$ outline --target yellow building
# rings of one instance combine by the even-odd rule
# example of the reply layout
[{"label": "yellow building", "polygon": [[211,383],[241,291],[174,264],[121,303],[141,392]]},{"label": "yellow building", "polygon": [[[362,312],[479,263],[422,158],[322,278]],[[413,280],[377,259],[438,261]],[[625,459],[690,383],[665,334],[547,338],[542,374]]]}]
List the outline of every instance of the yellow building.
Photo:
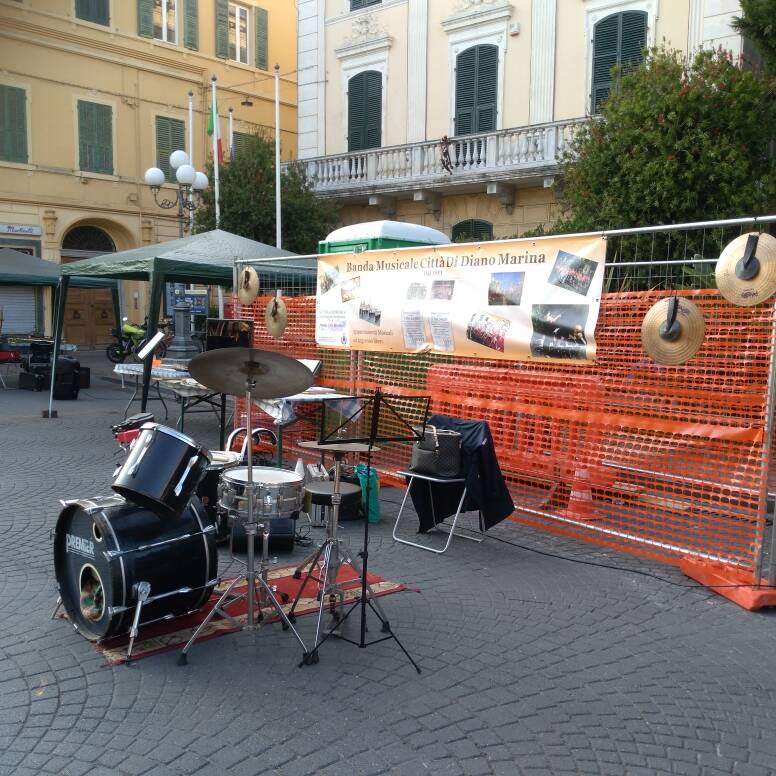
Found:
[{"label": "yellow building", "polygon": [[[263,128],[274,136],[274,64],[279,64],[281,76],[281,140],[284,159],[296,157],[296,21],[294,4],[283,0],[0,0],[0,246],[19,249],[59,262],[176,238],[180,232],[176,209],[161,210],[142,178],[147,167],[161,166],[171,182],[168,154],[177,147],[192,152],[192,165],[202,171],[213,145],[206,131],[213,75],[217,80],[221,135],[228,146],[228,110],[232,108],[235,133],[251,133]],[[69,339],[89,344],[105,341],[113,324],[109,295],[99,291],[75,291],[65,328]],[[141,322],[146,312],[146,283],[127,283],[122,291],[124,315]],[[48,317],[41,309],[51,301],[38,299],[30,288],[27,303],[36,305],[39,324]],[[158,199],[174,199],[178,186],[169,181],[162,188]],[[188,94],[193,93],[193,127],[188,126]]]},{"label": "yellow building", "polygon": [[732,17],[741,11],[737,0],[299,0],[299,153],[318,192],[341,200],[345,225],[387,217],[424,224],[442,230],[455,239],[514,236],[553,219],[556,209],[553,185],[558,172],[558,160],[579,122],[587,121],[608,89],[611,66],[638,59],[643,48],[663,42],[686,52],[702,46],[721,46],[741,55],[744,42],[730,27]]}]

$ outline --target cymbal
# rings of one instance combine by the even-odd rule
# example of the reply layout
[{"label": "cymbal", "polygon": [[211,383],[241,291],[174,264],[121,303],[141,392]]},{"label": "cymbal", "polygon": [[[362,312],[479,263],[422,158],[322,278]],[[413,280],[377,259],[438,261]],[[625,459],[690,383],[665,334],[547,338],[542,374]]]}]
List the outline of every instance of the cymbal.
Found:
[{"label": "cymbal", "polygon": [[241,270],[238,280],[238,288],[237,292],[240,303],[244,305],[251,305],[258,295],[260,286],[258,275],[253,267],[247,266]]},{"label": "cymbal", "polygon": [[248,348],[224,348],[205,352],[194,357],[189,364],[189,371],[193,378],[205,386],[221,393],[239,396],[244,395],[249,388],[253,398],[272,399],[290,396],[304,391],[311,386],[314,380],[312,372],[297,360],[279,353]]},{"label": "cymbal", "polygon": [[644,350],[656,362],[668,365],[677,365],[685,363],[697,353],[703,342],[705,329],[703,316],[697,306],[688,300],[674,296],[660,300],[651,307],[645,316],[642,324],[641,337]]},{"label": "cymbal", "polygon": [[278,338],[282,337],[288,322],[288,312],[286,304],[282,298],[278,295],[270,300],[267,305],[265,313],[265,321],[268,333],[273,337]]},{"label": "cymbal", "polygon": [[749,233],[741,235],[730,242],[721,253],[715,268],[715,275],[718,289],[723,296],[735,306],[752,306],[765,301],[776,292],[776,238],[766,233]]},{"label": "cymbal", "polygon": [[[343,442],[327,444],[312,440],[298,442],[298,446],[307,449],[316,449],[324,452],[328,451],[333,452],[346,452],[365,453],[371,450],[368,444],[353,442]],[[371,452],[379,452],[380,448],[372,445]]]}]

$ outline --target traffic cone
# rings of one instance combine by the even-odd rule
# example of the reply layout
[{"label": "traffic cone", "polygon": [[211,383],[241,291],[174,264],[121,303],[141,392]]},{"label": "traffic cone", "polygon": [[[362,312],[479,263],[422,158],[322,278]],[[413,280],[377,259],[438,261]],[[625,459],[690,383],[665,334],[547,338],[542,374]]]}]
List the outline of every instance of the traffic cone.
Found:
[{"label": "traffic cone", "polygon": [[593,500],[590,482],[590,470],[581,468],[574,471],[567,509],[567,515],[576,519],[590,520],[596,517],[593,505]]}]

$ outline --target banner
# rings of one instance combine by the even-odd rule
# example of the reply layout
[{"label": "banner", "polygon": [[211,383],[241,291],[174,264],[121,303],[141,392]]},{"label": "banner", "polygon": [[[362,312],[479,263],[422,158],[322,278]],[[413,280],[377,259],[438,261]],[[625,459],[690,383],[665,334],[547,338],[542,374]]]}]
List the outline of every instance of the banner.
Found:
[{"label": "banner", "polygon": [[604,273],[606,242],[601,236],[558,237],[493,242],[476,245],[427,246],[319,256],[316,314],[316,342],[321,347],[388,352],[438,352],[459,356],[508,360],[593,361],[595,357],[595,332]]}]

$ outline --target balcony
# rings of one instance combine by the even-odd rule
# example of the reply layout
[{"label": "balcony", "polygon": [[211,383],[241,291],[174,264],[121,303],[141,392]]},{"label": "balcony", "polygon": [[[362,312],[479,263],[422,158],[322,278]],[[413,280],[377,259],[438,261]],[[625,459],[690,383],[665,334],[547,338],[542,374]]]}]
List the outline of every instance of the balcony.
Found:
[{"label": "balcony", "polygon": [[557,173],[560,159],[578,128],[587,122],[587,117],[545,124],[499,130],[494,132],[450,138],[448,145],[450,171],[446,170],[443,161],[443,146],[440,140],[415,143],[305,159],[300,160],[315,191],[322,195],[365,202],[372,196],[381,195],[410,194],[417,190],[441,194],[482,189],[489,184],[531,186]]}]

